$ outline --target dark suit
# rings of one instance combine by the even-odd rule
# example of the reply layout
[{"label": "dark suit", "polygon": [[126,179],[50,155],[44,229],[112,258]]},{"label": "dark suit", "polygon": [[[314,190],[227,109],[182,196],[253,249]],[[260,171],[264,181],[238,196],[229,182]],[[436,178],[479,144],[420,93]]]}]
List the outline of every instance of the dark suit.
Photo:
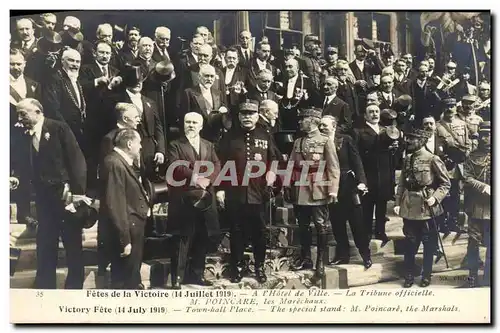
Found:
[{"label": "dark suit", "polygon": [[389,109],[394,109],[394,105],[396,100],[401,94],[395,89],[394,89],[389,93],[391,96],[391,100],[389,100],[385,98],[383,93],[381,89],[380,93],[381,97],[381,102],[379,106],[380,110]]},{"label": "dark suit", "polygon": [[[29,182],[19,178],[20,183],[17,189],[11,192],[11,200],[17,204],[17,218],[19,222],[23,223],[28,216],[30,216],[31,188]],[[15,126],[18,120],[16,109],[16,107],[11,100],[10,107],[10,147],[11,161],[14,157],[12,155],[18,153],[16,149],[24,139],[24,128],[20,128]],[[34,98],[40,101],[40,84],[25,76],[26,92],[26,98]],[[10,96],[16,103],[23,99],[16,90],[10,86]]]},{"label": "dark suit", "polygon": [[248,50],[250,54],[249,57],[243,54],[243,49],[240,45],[236,46],[236,47],[238,51],[239,65],[243,67],[248,67],[250,63],[254,56],[254,52],[249,49]]},{"label": "dark suit", "polygon": [[[248,67],[248,90],[251,87],[255,88],[257,85],[257,77],[260,70],[259,66],[257,62],[257,58],[253,57],[250,61]],[[268,61],[267,61],[266,65],[266,69],[270,70],[275,78],[276,80],[277,72],[277,68]]]},{"label": "dark suit", "polygon": [[[283,86],[280,90],[275,92],[284,97],[280,100],[280,121],[283,130],[298,130],[298,122],[297,109],[309,107],[318,103],[318,97],[314,93],[315,90],[310,80],[304,75],[299,73],[292,91],[292,98],[288,98],[288,83],[289,79],[285,79],[283,82]],[[308,99],[306,100],[303,96],[299,101],[295,97],[295,91],[298,89],[302,89],[306,90],[308,94]]]},{"label": "dark suit", "polygon": [[[350,129],[352,125],[352,114],[348,104],[341,99],[336,95],[328,104],[317,105],[323,108],[323,116],[328,115],[335,117],[338,121],[337,123],[340,128],[341,126],[343,130],[346,131]],[[326,96],[323,96],[322,100],[325,101]]]},{"label": "dark suit", "polygon": [[167,55],[162,55],[158,46],[155,42],[153,45],[153,49],[152,60],[156,62],[160,62],[164,60],[168,60],[171,59],[170,55],[167,49]]},{"label": "dark suit", "polygon": [[207,111],[207,103],[202,94],[200,86],[196,86],[191,88],[186,89],[182,97],[180,109],[182,113],[179,115],[179,119],[183,120],[186,113],[193,112],[197,112],[203,116],[203,128],[200,134],[201,137],[211,142],[216,142],[219,138],[223,129],[222,122],[222,114],[218,112],[219,108],[226,105],[225,96],[223,92],[212,86],[211,90],[213,109],[209,114]]},{"label": "dark suit", "polygon": [[225,84],[226,88],[225,95],[226,93],[228,105],[230,109],[233,113],[237,112],[237,108],[242,99],[243,93],[237,94],[231,88],[239,81],[247,84],[247,76],[248,76],[246,68],[241,67],[241,65],[237,65],[234,71],[230,81],[227,85],[225,81],[227,67],[222,70],[222,79]]},{"label": "dark suit", "polygon": [[365,60],[364,62],[363,71],[361,71],[357,65],[356,60],[353,60],[349,65],[354,76],[356,80],[362,80],[366,81],[369,85],[373,86],[374,84],[372,77],[373,75],[377,75],[381,74],[383,66],[380,61],[376,61],[372,63]]},{"label": "dark suit", "polygon": [[127,63],[130,64],[134,62],[137,59],[138,55],[138,48],[134,53],[132,50],[129,45],[124,45],[122,49],[118,52],[119,64],[119,69],[123,71],[123,69]]},{"label": "dark suit", "polygon": [[395,75],[394,78],[394,89],[398,91],[401,94],[399,95],[406,94],[410,94],[410,88],[409,86],[411,81],[410,81],[404,74],[400,80],[399,77]]},{"label": "dark suit", "polygon": [[33,52],[37,50],[37,45],[38,39],[35,38],[33,44],[32,42],[31,46],[25,49],[22,48],[22,41],[18,40],[15,40],[12,42],[10,47],[13,49],[19,49],[23,54],[26,60],[27,59],[33,54]]},{"label": "dark suit", "polygon": [[[86,118],[87,108],[80,77],[77,81],[78,92],[75,90],[68,76],[65,71],[59,70],[51,79],[50,83],[42,89],[42,105],[44,105],[44,112],[47,117],[63,121],[67,123],[75,136],[80,147],[86,156],[88,153],[86,129]],[[77,94],[80,98],[80,103],[78,104]]]},{"label": "dark suit", "polygon": [[375,231],[376,237],[382,239],[385,234],[385,222],[387,206],[387,201],[391,199],[394,195],[394,189],[395,185],[394,176],[393,154],[388,148],[392,141],[385,133],[384,127],[380,126],[380,132],[378,135],[369,125],[365,124],[362,128],[355,129],[354,136],[363,164],[367,180],[368,193],[362,197],[363,202],[364,218],[367,231],[371,239],[372,231],[374,205],[376,218]]},{"label": "dark suit", "polygon": [[334,236],[337,243],[335,257],[338,259],[349,259],[349,242],[346,225],[347,220],[349,222],[356,246],[363,257],[370,257],[369,241],[365,226],[362,217],[362,207],[360,203],[354,202],[353,197],[358,192],[357,187],[358,184],[367,182],[362,162],[357,148],[353,140],[350,136],[336,133],[335,138],[335,143],[341,171],[340,178],[338,198],[338,202],[329,205],[330,211],[330,219]]},{"label": "dark suit", "polygon": [[[104,160],[101,176],[102,180],[102,186],[99,224],[102,224],[99,238],[105,243],[110,255],[111,263],[111,283],[113,289],[135,289],[141,282],[140,270],[142,259],[144,240],[144,230],[148,216],[149,200],[140,179],[132,166],[121,156],[113,150]],[[130,255],[122,258],[120,255],[129,243],[132,247]]]},{"label": "dark suit", "polygon": [[86,192],[86,165],[85,160],[72,132],[66,123],[46,118],[44,118],[39,140],[39,148],[38,153],[33,145],[33,140],[29,133],[25,135],[24,139],[16,148],[16,152],[13,162],[14,170],[25,183],[31,180],[36,196],[36,206],[38,225],[36,240],[37,261],[36,288],[43,289],[56,289],[56,272],[59,238],[61,235],[66,254],[68,269],[68,274],[65,285],[65,289],[82,289],[84,278],[82,243],[82,226],[75,221],[69,220],[62,197],[65,184],[69,184],[70,190],[73,194],[82,195]]},{"label": "dark suit", "polygon": [[439,96],[436,92],[434,84],[430,82],[427,78],[424,83],[422,89],[418,84],[416,79],[411,81],[410,81],[408,86],[412,100],[412,105],[414,109],[415,115],[415,124],[421,124],[424,116],[429,113],[433,115],[436,120],[440,119],[441,113],[440,107],[439,103],[441,98]]},{"label": "dark suit", "polygon": [[[106,84],[95,85],[95,79],[102,77],[104,74],[99,66],[95,62],[82,66],[80,73],[80,78],[83,91],[87,105],[86,132],[88,148],[89,153],[87,159],[89,187],[96,187],[97,176],[98,150],[103,137],[116,125],[116,116],[114,110],[107,107],[106,102],[111,92],[108,88]],[[118,70],[111,65],[107,65],[107,74],[108,78],[112,78],[118,75]]]},{"label": "dark suit", "polygon": [[[141,153],[145,166],[146,177],[151,180],[156,177],[154,157],[157,152],[165,155],[165,139],[162,124],[160,120],[156,103],[143,95],[141,95],[142,105],[142,118],[137,130],[141,136],[141,141],[142,149]],[[111,97],[113,104],[119,102],[132,103],[132,101],[126,90],[125,90]]]},{"label": "dark suit", "polygon": [[44,90],[51,79],[60,67],[60,54],[56,55],[59,57],[57,60],[49,58],[37,50],[31,54],[29,58],[26,58],[26,66],[24,71],[25,75],[31,78],[40,84],[42,90]]},{"label": "dark suit", "polygon": [[339,81],[339,84],[337,92],[337,96],[343,101],[347,103],[352,116],[352,120],[353,126],[358,125],[363,117],[363,110],[361,110],[359,106],[358,93],[355,86],[349,82],[343,83]]},{"label": "dark suit", "polygon": [[[172,176],[176,181],[186,181],[186,186],[178,187],[169,187],[169,202],[168,211],[170,232],[179,235],[177,252],[172,256],[173,272],[172,276],[178,276],[180,281],[185,283],[191,280],[199,281],[203,276],[209,237],[219,235],[219,225],[215,191],[212,185],[207,189],[212,196],[212,206],[205,212],[198,211],[184,202],[183,197],[187,191],[196,187],[189,186],[193,173],[193,164],[197,161],[207,161],[213,163],[215,168],[212,174],[208,177],[213,184],[220,170],[220,163],[212,143],[200,138],[199,155],[186,137],[182,136],[181,138],[170,143],[167,152],[168,163],[179,161],[186,161],[190,163],[190,167],[182,166],[177,166]],[[188,266],[188,253],[191,258]]]}]

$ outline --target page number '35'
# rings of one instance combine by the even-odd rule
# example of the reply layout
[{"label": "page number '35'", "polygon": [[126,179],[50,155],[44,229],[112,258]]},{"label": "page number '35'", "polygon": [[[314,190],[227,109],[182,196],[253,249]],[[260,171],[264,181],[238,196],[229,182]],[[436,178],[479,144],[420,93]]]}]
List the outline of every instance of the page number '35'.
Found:
[{"label": "page number '35'", "polygon": [[38,298],[42,298],[44,294],[43,295],[43,291],[37,291],[36,294],[37,299]]}]

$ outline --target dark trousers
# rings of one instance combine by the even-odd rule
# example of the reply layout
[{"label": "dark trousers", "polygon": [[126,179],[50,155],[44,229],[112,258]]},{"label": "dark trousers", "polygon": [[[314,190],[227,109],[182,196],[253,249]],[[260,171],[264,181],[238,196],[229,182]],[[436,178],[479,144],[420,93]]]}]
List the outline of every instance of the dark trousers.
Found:
[{"label": "dark trousers", "polygon": [[459,214],[460,192],[460,185],[458,179],[451,179],[451,187],[449,192],[449,196],[446,197],[443,203],[444,209],[448,213],[447,226],[450,229],[455,229],[457,226],[457,219]]},{"label": "dark trousers", "polygon": [[[368,235],[368,238],[371,239],[373,234],[373,213],[375,209],[375,234],[376,238],[383,237],[386,235],[385,229],[387,208],[387,201],[385,198],[381,199],[376,193],[369,192],[362,197],[363,217],[365,225],[365,229]],[[390,184],[386,185],[390,187]]]},{"label": "dark trousers", "polygon": [[266,242],[265,235],[266,231],[265,218],[265,208],[264,204],[244,204],[229,202],[227,206],[231,224],[230,231],[231,233],[230,238],[231,266],[234,268],[242,263],[245,247],[245,241],[250,235],[254,255],[255,265],[257,267],[264,264],[265,260]]},{"label": "dark trousers", "polygon": [[359,205],[354,205],[350,199],[342,200],[342,197],[337,203],[329,205],[329,215],[333,234],[337,244],[335,258],[349,258],[349,242],[346,224],[348,220],[353,235],[354,241],[362,257],[370,257],[369,240],[362,218],[362,207]]},{"label": "dark trousers", "polygon": [[84,280],[84,270],[82,244],[82,228],[74,223],[74,221],[64,221],[64,206],[61,200],[62,186],[56,189],[42,188],[36,188],[36,203],[37,217],[39,221],[36,238],[37,268],[35,283],[36,289],[56,289],[56,271],[58,258],[59,244],[59,237],[61,237],[66,254],[66,261],[68,269],[68,274],[65,283],[65,289],[82,289]]},{"label": "dark trousers", "polygon": [[490,269],[490,244],[491,240],[490,227],[491,221],[483,219],[475,219],[471,218],[469,221],[468,229],[469,239],[468,237],[467,259],[470,275],[477,276],[479,269],[480,256],[479,255],[479,247],[482,242],[486,247],[486,258],[484,266],[484,274],[485,280],[489,281]]},{"label": "dark trousers", "polygon": [[310,259],[311,257],[312,233],[310,225],[313,221],[318,235],[326,235],[326,226],[329,216],[328,205],[307,206],[303,205],[296,205],[294,209],[298,219],[301,249],[301,255],[302,259]]},{"label": "dark trousers", "polygon": [[415,256],[421,243],[423,243],[423,262],[422,277],[426,278],[430,278],[432,272],[433,258],[437,244],[437,233],[434,224],[431,220],[413,220],[403,219],[403,232],[405,236],[405,249],[404,256],[405,270],[407,275],[414,276],[415,264]]},{"label": "dark trousers", "polygon": [[177,236],[175,241],[176,247],[172,257],[172,276],[176,276],[184,283],[189,283],[189,281],[194,281],[202,279],[204,276],[206,255],[209,243],[209,239],[206,226],[202,216],[198,213],[190,223],[193,223],[193,227],[189,229],[187,234]]},{"label": "dark trousers", "polygon": [[112,254],[110,254],[111,268],[111,287],[114,289],[136,289],[142,281],[140,271],[143,257],[144,237],[144,223],[135,223],[130,225],[131,245],[132,247],[130,255],[125,257],[120,257],[121,249],[115,248]]}]

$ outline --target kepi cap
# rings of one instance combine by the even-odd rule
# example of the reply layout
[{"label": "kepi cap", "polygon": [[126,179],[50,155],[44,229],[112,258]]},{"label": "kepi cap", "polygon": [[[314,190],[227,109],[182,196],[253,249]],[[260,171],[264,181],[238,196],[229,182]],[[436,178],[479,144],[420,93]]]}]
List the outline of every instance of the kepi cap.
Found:
[{"label": "kepi cap", "polygon": [[303,109],[299,110],[298,116],[301,117],[313,117],[321,119],[323,111],[321,109],[317,108],[306,108],[308,109]]},{"label": "kepi cap", "polygon": [[258,112],[258,102],[249,100],[246,100],[248,101],[244,102],[239,105],[239,112],[242,113],[251,113]]},{"label": "kepi cap", "polygon": [[310,35],[306,35],[304,39],[304,43],[313,42],[317,44],[321,44],[321,41],[320,41],[318,36],[313,34],[308,34]]},{"label": "kepi cap", "polygon": [[327,52],[330,53],[334,53],[338,54],[338,48],[333,46],[328,46],[327,48]]},{"label": "kepi cap", "polygon": [[462,102],[468,102],[473,103],[477,101],[477,99],[475,95],[466,95],[462,98]]},{"label": "kepi cap", "polygon": [[411,138],[424,139],[428,139],[431,133],[428,133],[427,131],[420,129],[415,129],[406,133],[405,134],[406,137]]},{"label": "kepi cap", "polygon": [[443,99],[442,101],[443,105],[448,106],[454,106],[458,103],[457,102],[455,98],[446,98],[448,99]]}]

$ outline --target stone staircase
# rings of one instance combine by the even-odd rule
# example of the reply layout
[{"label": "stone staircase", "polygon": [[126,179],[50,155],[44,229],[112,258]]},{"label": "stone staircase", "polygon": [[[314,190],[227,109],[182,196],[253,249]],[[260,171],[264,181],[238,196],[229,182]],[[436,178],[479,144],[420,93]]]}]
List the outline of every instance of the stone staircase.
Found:
[{"label": "stone staircase", "polygon": [[[348,229],[350,240],[350,264],[326,267],[326,277],[321,281],[312,280],[313,271],[292,272],[288,269],[300,250],[298,243],[298,227],[291,207],[286,205],[277,208],[269,230],[272,235],[274,247],[267,251],[265,267],[269,279],[265,284],[258,284],[253,275],[253,255],[250,248],[245,254],[249,274],[239,284],[230,283],[228,279],[229,265],[228,234],[224,237],[218,251],[207,256],[205,277],[215,283],[211,288],[220,289],[285,289],[316,288],[341,289],[374,285],[382,282],[400,280],[404,273],[403,260],[404,237],[402,231],[402,220],[398,217],[391,215],[393,202],[389,202],[388,209],[390,220],[385,227],[391,241],[381,248],[381,240],[371,240],[370,245],[372,254],[373,266],[367,270],[363,267],[361,258],[354,244],[350,230]],[[11,288],[31,288],[34,280],[36,263],[35,231],[21,224],[11,223]],[[465,267],[467,235],[461,235],[458,239],[454,233],[442,240],[449,264],[449,268],[446,267],[444,258],[432,267],[434,273],[453,271]],[[97,225],[92,228],[84,230],[83,239],[86,278],[84,288],[103,288],[102,281],[96,281],[97,263]],[[164,288],[170,286],[170,259],[152,259],[144,262],[141,269],[143,284],[149,288]],[[66,272],[63,247],[60,243],[57,288],[63,288]],[[335,240],[330,235],[328,243],[329,259],[335,255]],[[422,266],[422,245],[417,256],[417,265]],[[193,285],[186,285],[182,288],[207,288]],[[313,262],[315,262],[316,248],[312,247]],[[484,248],[481,253],[484,259]]]}]

